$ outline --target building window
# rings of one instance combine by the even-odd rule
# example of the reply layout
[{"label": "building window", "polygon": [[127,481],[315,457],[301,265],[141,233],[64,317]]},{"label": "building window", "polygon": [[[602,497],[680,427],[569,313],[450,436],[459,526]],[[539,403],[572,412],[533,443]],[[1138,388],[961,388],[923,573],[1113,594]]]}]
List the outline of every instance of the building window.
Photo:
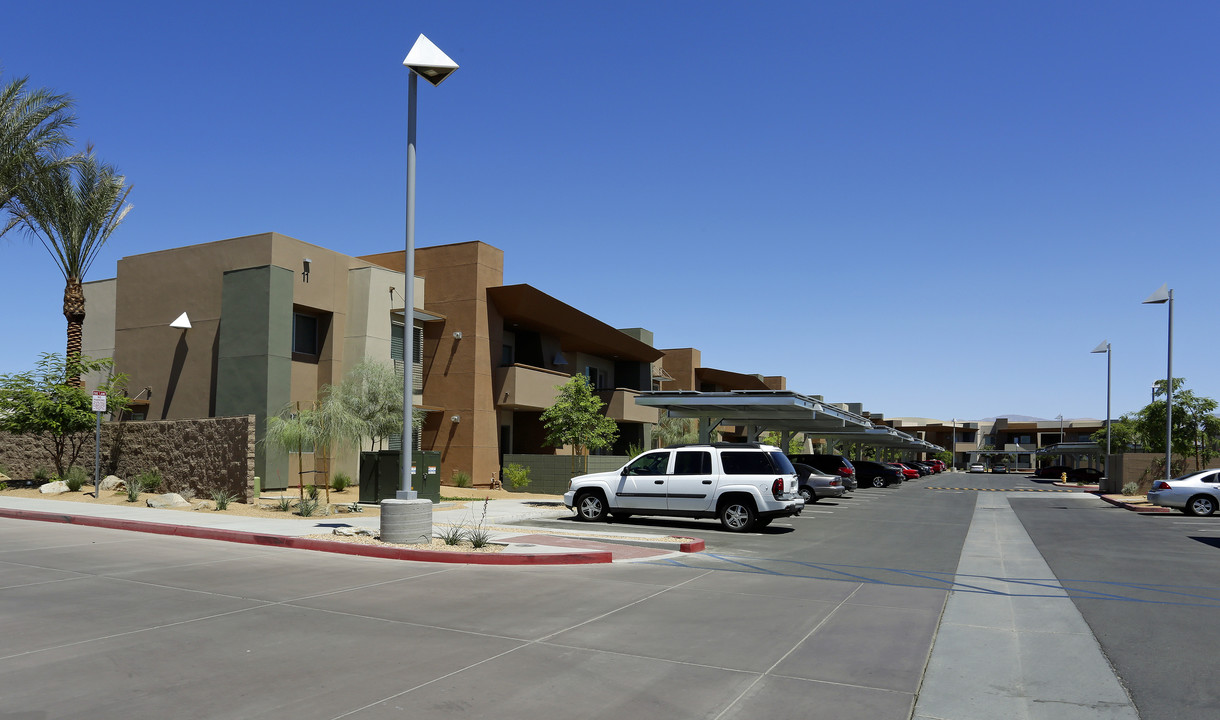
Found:
[{"label": "building window", "polygon": [[292,352],[296,354],[312,355],[317,356],[319,351],[318,344],[319,337],[317,317],[300,313],[294,313],[293,320]]}]

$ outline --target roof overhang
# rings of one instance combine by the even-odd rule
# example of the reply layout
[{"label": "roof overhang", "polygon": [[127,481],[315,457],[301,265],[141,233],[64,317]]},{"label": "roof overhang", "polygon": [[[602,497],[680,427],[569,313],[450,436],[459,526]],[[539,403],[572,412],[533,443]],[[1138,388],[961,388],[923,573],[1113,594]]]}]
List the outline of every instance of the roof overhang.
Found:
[{"label": "roof overhang", "polygon": [[751,390],[766,391],[771,390],[760,376],[733,372],[713,368],[701,367],[695,370],[696,379],[702,383],[709,383],[727,388],[731,391],[743,390],[747,391]]},{"label": "roof overhang", "polygon": [[487,289],[488,299],[508,324],[559,338],[561,350],[587,353],[607,358],[643,362],[652,362],[662,358],[663,352],[528,285],[493,286]]}]

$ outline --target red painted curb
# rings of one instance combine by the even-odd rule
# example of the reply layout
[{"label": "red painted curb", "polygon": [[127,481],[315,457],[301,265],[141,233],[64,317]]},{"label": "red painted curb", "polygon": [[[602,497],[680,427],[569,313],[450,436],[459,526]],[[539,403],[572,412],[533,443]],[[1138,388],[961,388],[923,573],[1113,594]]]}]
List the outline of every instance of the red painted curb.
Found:
[{"label": "red painted curb", "polygon": [[1172,508],[1156,506],[1142,507],[1138,507],[1131,504],[1109,498],[1099,493],[1094,493],[1104,501],[1112,505],[1126,509],[1141,514],[1161,514],[1173,512]]},{"label": "red painted curb", "polygon": [[685,553],[701,552],[705,550],[705,542],[703,539],[693,538],[683,538],[690,542],[684,542],[679,545],[678,550]]},{"label": "red painted curb", "polygon": [[549,565],[610,563],[614,560],[610,551],[583,551],[567,553],[497,553],[477,554],[379,546],[239,531],[117,519],[0,508],[0,518],[55,522],[85,526],[249,544],[300,549],[379,558],[428,562],[492,565]]}]

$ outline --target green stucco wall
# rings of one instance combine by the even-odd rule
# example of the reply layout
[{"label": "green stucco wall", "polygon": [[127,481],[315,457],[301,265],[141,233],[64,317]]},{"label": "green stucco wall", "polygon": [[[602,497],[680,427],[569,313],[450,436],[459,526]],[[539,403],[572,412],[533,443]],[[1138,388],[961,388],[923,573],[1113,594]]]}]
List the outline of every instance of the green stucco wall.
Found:
[{"label": "green stucco wall", "polygon": [[257,434],[255,474],[262,478],[263,489],[281,489],[287,486],[287,455],[279,452],[268,452],[262,442],[267,416],[276,413],[290,401],[293,294],[294,272],[277,266],[263,266],[224,272],[221,317],[219,328],[216,392],[216,416],[255,415]]}]

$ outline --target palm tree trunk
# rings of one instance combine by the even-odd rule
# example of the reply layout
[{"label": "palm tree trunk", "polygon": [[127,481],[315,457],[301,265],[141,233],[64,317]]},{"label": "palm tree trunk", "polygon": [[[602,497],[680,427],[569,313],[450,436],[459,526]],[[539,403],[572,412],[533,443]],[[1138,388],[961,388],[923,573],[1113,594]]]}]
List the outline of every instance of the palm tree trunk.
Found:
[{"label": "palm tree trunk", "polygon": [[[85,317],[85,299],[81,282],[78,277],[69,276],[64,292],[63,313],[67,321],[67,336],[66,359],[70,369],[81,356],[82,346],[83,324]],[[79,375],[75,374],[67,379],[67,385],[77,387],[82,387],[83,383]]]}]

